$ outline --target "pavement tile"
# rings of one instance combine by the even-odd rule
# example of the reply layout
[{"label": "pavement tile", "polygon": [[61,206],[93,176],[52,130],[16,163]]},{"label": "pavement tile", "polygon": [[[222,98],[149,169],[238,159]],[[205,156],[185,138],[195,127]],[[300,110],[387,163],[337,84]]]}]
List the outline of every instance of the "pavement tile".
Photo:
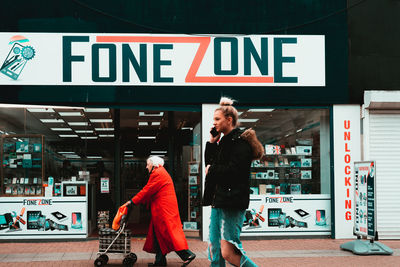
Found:
[{"label": "pavement tile", "polygon": [[[243,246],[249,257],[260,267],[267,266],[275,267],[280,266],[336,266],[340,267],[351,266],[400,266],[400,240],[387,240],[379,241],[394,250],[394,254],[390,256],[358,256],[340,249],[340,245],[350,240],[335,240],[326,238],[316,239],[293,239],[271,240],[243,240]],[[14,242],[0,242],[0,266],[43,266],[47,267],[82,266],[92,266],[97,256],[98,246],[98,240],[86,240],[88,241],[60,242]],[[188,239],[189,248],[197,255],[196,259],[188,267],[210,266],[207,257],[207,243],[194,239]],[[137,239],[133,238],[131,244],[132,252],[138,255],[138,262],[133,266],[147,267],[147,264],[154,261],[154,254],[143,252],[144,239]],[[175,253],[169,253],[167,257],[169,266],[181,266],[182,262]],[[121,266],[123,254],[109,254],[110,260],[110,266]]]},{"label": "pavement tile", "polygon": [[44,253],[36,254],[32,261],[58,261],[62,260],[63,256],[66,253],[61,252],[59,253]]}]

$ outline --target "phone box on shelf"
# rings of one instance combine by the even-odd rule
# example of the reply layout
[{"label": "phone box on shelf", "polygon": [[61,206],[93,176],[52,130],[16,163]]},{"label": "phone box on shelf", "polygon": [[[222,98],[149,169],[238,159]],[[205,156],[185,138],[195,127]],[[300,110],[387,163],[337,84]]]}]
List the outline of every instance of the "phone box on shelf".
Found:
[{"label": "phone box on shelf", "polygon": [[275,185],[272,185],[270,184],[266,186],[266,194],[269,195],[274,195],[275,193]]},{"label": "phone box on shelf", "polygon": [[265,146],[265,154],[268,155],[277,155],[281,154],[281,150],[280,146],[276,145],[268,144],[266,145]]},{"label": "phone box on shelf", "polygon": [[259,193],[260,195],[265,194],[266,194],[266,184],[259,184]]},{"label": "phone box on shelf", "polygon": [[296,146],[296,153],[299,155],[311,155],[312,153],[312,146]]}]

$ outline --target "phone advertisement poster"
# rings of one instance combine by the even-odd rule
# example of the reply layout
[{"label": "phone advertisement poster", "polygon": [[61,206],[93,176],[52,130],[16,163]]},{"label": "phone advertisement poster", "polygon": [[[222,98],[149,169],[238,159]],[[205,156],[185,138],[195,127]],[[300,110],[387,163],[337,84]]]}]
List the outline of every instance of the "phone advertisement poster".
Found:
[{"label": "phone advertisement poster", "polygon": [[306,197],[299,195],[273,195],[266,194],[262,195],[252,195],[249,207],[246,211],[245,215],[245,219],[242,230],[242,235],[276,235],[289,234],[298,235],[303,233],[305,235],[321,235],[330,234],[331,228],[331,224],[330,195],[309,195]]},{"label": "phone advertisement poster", "polygon": [[87,201],[86,197],[70,197],[66,198],[58,197],[41,197],[27,198],[19,197],[17,198],[0,198],[0,239],[8,239],[11,237],[16,239],[49,238],[86,238],[88,233],[87,222]]},{"label": "phone advertisement poster", "polygon": [[362,162],[355,162],[354,174],[355,176],[354,192],[355,207],[354,233],[355,235],[366,236],[374,238],[376,231],[375,204],[375,192],[376,170],[376,166],[374,161],[366,161]]}]

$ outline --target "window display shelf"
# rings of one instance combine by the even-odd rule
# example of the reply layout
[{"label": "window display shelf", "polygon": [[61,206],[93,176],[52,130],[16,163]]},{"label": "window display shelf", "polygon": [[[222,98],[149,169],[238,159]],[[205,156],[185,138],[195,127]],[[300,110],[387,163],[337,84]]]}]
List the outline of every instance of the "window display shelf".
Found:
[{"label": "window display shelf", "polygon": [[267,169],[282,168],[306,168],[310,169],[313,167],[311,166],[302,166],[298,167],[288,166],[264,166],[260,167],[251,167],[251,169]]},{"label": "window display shelf", "polygon": [[43,196],[44,160],[44,135],[1,135],[1,151],[0,155],[1,165],[1,191],[0,195],[6,197]]}]

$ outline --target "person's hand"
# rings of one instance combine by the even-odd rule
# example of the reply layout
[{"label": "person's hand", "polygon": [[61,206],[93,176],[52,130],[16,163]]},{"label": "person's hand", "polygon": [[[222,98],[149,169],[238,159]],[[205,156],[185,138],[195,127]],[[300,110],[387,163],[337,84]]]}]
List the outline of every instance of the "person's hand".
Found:
[{"label": "person's hand", "polygon": [[[214,137],[210,132],[210,143],[214,143],[218,141],[220,139],[221,133],[219,132],[217,136]],[[210,131],[214,128],[212,127]]]},{"label": "person's hand", "polygon": [[132,200],[128,200],[123,206],[127,206],[129,209],[129,205],[130,207],[133,203]]},{"label": "person's hand", "polygon": [[207,165],[205,171],[206,176],[208,173],[208,171],[211,165]]}]

